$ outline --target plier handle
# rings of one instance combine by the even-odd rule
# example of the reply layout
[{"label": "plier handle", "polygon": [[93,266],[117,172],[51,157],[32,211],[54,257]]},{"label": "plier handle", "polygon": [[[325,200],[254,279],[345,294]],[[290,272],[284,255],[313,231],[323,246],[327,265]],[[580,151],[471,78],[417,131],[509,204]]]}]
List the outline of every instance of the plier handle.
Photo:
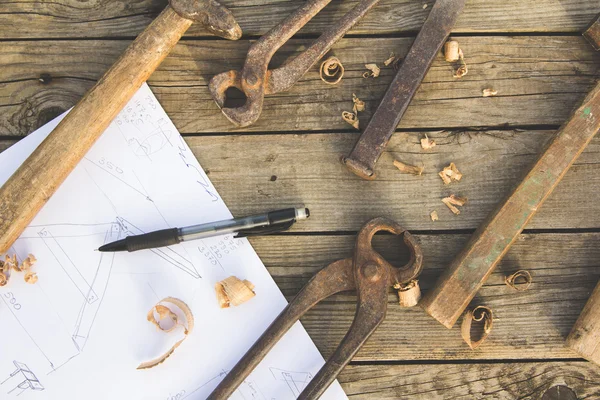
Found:
[{"label": "plier handle", "polygon": [[[316,399],[321,396],[385,318],[387,307],[388,288],[397,283],[406,283],[416,278],[421,273],[423,256],[419,245],[410,233],[393,221],[385,218],[375,218],[364,225],[358,233],[353,258],[343,259],[332,263],[317,273],[279,315],[266,331],[228,374],[207,399],[227,399],[258,365],[284,334],[311,308],[322,300],[336,293],[357,289],[357,309],[352,325],[334,353],[301,393],[298,399]],[[371,242],[374,235],[381,231],[386,231],[402,237],[410,252],[410,261],[402,268],[395,268],[373,249]]]}]

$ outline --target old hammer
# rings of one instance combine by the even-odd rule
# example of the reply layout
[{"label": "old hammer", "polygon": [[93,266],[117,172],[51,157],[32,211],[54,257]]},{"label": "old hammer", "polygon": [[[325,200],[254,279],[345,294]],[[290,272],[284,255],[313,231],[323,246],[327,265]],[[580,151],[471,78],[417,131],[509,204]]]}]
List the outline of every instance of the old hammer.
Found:
[{"label": "old hammer", "polygon": [[0,189],[0,254],[7,252],[10,247],[121,110],[164,59],[194,21],[200,22],[212,33],[225,38],[235,40],[241,37],[241,30],[230,11],[214,0],[170,0],[170,4],[136,39],[96,84],[78,103],[62,121]]},{"label": "old hammer", "polygon": [[[436,285],[423,299],[421,304],[425,311],[445,326],[451,328],[528,223],[564,176],[569,169],[600,129],[600,82],[598,82],[584,100],[557,132],[554,137],[522,180],[477,229],[465,247],[439,279]],[[596,48],[600,51],[600,19],[594,22],[584,35]],[[595,350],[600,330],[598,319],[600,312],[596,309],[593,315],[596,332],[592,336],[596,361],[600,361],[600,353]],[[600,290],[596,290],[594,303],[600,304]],[[570,346],[576,348],[577,344],[571,339]],[[588,351],[582,347],[579,351],[584,355]],[[583,333],[579,332],[579,340]]]}]

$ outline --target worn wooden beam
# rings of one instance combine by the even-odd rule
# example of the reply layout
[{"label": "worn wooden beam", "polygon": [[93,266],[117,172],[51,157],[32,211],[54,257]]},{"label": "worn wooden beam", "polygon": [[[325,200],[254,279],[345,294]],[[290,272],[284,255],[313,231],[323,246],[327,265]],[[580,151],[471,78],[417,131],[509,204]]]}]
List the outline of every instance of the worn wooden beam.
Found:
[{"label": "worn wooden beam", "polygon": [[[266,209],[305,204],[311,209],[312,218],[294,227],[295,231],[357,231],[366,220],[381,215],[392,217],[411,230],[474,229],[509,191],[536,159],[543,146],[553,135],[554,131],[510,131],[427,132],[438,144],[432,151],[422,151],[419,142],[425,132],[399,132],[393,137],[379,164],[380,179],[374,182],[363,182],[345,169],[338,159],[351,149],[357,137],[353,134],[258,135],[228,135],[187,137],[188,143],[235,216],[261,212]],[[600,181],[598,166],[600,162],[600,138],[595,138],[527,227],[530,229],[577,228],[600,228],[600,204],[594,201]],[[444,185],[437,172],[454,161],[464,176],[460,182]],[[453,215],[440,200],[450,194],[466,196],[469,200],[458,216]],[[400,173],[391,162],[396,158],[408,164],[424,166],[424,173],[420,177]],[[441,219],[432,223],[429,213],[436,209]]]},{"label": "worn wooden beam", "polygon": [[[22,0],[24,1],[0,3],[0,37],[13,38],[42,38],[57,37],[86,38],[135,36],[166,6],[166,0],[119,0],[84,2],[76,0],[56,0],[51,2],[42,0]],[[454,31],[464,32],[580,32],[597,12],[598,5],[595,0],[541,0],[526,2],[515,0],[470,0]],[[359,34],[371,34],[411,32],[419,29],[433,4],[433,0],[384,0],[350,33]],[[223,0],[222,3],[229,7],[247,35],[261,35],[301,4],[298,0],[247,0],[243,1]],[[355,5],[357,1],[334,1],[300,32],[306,34],[319,33]],[[199,27],[192,27],[189,36],[208,36],[207,32]]]},{"label": "worn wooden beam", "polygon": [[[400,125],[401,128],[423,128],[510,125],[560,125],[591,88],[600,74],[600,58],[583,38],[568,36],[528,37],[458,37],[469,67],[469,74],[461,79],[453,78],[453,66],[438,56]],[[0,49],[0,135],[25,135],[76,103],[127,46],[128,41],[18,41],[3,43]],[[243,130],[260,132],[279,131],[352,130],[341,118],[342,111],[352,109],[352,92],[367,103],[367,110],[360,114],[361,126],[365,126],[384,93],[394,73],[393,68],[384,68],[381,77],[374,79],[362,79],[365,63],[373,62],[382,63],[392,51],[401,56],[405,55],[412,42],[411,38],[352,38],[339,41],[333,51],[346,66],[346,76],[338,86],[330,86],[320,81],[316,67],[288,92],[267,96],[262,115],[256,124]],[[176,126],[184,133],[235,131],[234,126],[223,116],[210,96],[207,86],[208,80],[217,73],[242,66],[249,43],[245,41],[233,43],[210,40],[189,40],[179,44],[150,79],[150,85]],[[275,64],[281,64],[288,57],[295,55],[309,41],[297,40],[286,45],[275,58]],[[484,98],[481,91],[490,87],[498,91],[498,96]]]},{"label": "worn wooden beam", "polygon": [[358,365],[348,366],[339,377],[339,381],[350,399],[354,400],[367,399],[405,399],[420,400],[443,399],[488,399],[511,400],[515,399],[532,400],[554,400],[596,398],[600,397],[600,369],[586,362],[554,362],[550,363],[516,363],[417,365]]}]

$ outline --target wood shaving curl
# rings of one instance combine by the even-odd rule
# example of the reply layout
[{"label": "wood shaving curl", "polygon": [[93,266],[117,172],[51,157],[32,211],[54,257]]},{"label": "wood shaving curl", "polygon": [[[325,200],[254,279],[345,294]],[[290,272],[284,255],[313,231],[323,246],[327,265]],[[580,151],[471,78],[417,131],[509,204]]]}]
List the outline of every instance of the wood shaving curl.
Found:
[{"label": "wood shaving curl", "polygon": [[455,206],[462,206],[467,203],[467,198],[458,197],[453,194],[448,197],[442,199],[442,202],[456,215],[460,215],[460,210]]},{"label": "wood shaving curl", "polygon": [[402,172],[405,173],[419,176],[423,174],[424,168],[405,164],[398,160],[394,160],[393,164]]},{"label": "wood shaving curl", "polygon": [[402,307],[412,307],[417,305],[421,298],[421,292],[420,287],[417,280],[412,280],[406,284],[398,283],[394,284],[393,288],[397,290],[398,295],[399,299],[399,305]]},{"label": "wood shaving curl", "polygon": [[16,254],[12,256],[6,255],[4,260],[0,260],[0,287],[7,285],[11,277],[11,270],[14,270],[18,272],[24,272],[26,273],[24,277],[25,282],[31,284],[35,284],[38,280],[37,274],[31,271],[32,267],[37,260],[32,254],[29,254],[27,258],[19,265]]},{"label": "wood shaving curl", "polygon": [[255,296],[254,286],[249,280],[241,280],[234,276],[232,276],[222,281],[218,282],[215,286],[218,301],[221,308],[227,308],[231,306],[238,306],[246,302]]},{"label": "wood shaving curl", "polygon": [[435,210],[431,212],[430,215],[431,220],[434,222],[440,219],[439,218],[437,211],[436,212]]},{"label": "wood shaving curl", "polygon": [[422,149],[427,150],[431,149],[436,146],[435,140],[430,139],[426,134],[424,139],[423,137],[420,141]]},{"label": "wood shaving curl", "polygon": [[453,162],[451,162],[449,166],[445,167],[443,170],[439,172],[439,175],[445,184],[449,184],[452,182],[456,182],[461,180],[463,175],[462,175]]},{"label": "wood shaving curl", "polygon": [[38,281],[38,277],[36,273],[30,271],[26,273],[24,277],[25,282],[29,284],[34,284]]},{"label": "wood shaving curl", "polygon": [[[471,349],[475,349],[481,345],[487,338],[493,327],[493,312],[489,307],[483,306],[477,306],[472,310],[467,312],[463,318],[461,326],[461,335],[466,343]],[[479,340],[473,341],[471,334],[471,329],[473,321],[479,322],[483,322],[483,331],[480,336]]]},{"label": "wood shaving curl", "polygon": [[380,68],[376,65],[378,64],[371,63],[369,64],[365,64],[365,68],[369,70],[363,73],[363,78],[377,78],[380,74]]},{"label": "wood shaving curl", "polygon": [[358,114],[358,112],[363,112],[365,109],[365,102],[361,100],[353,93],[352,95],[353,97],[353,112],[356,114]]},{"label": "wood shaving curl", "polygon": [[[532,282],[532,277],[530,273],[526,270],[519,270],[509,276],[505,277],[505,283],[510,287],[515,290],[520,291],[525,291],[531,286]],[[521,282],[517,282],[518,279]]]},{"label": "wood shaving curl", "polygon": [[[167,297],[156,304],[149,312],[147,316],[148,321],[154,324],[160,330],[167,333],[172,331],[179,326],[183,326],[183,338],[178,341],[164,354],[152,360],[140,364],[137,368],[139,370],[152,368],[164,362],[167,358],[171,356],[177,347],[179,347],[193,330],[194,326],[194,320],[193,315],[188,305],[184,302],[176,298],[171,297]],[[179,321],[179,317],[170,307],[178,308],[184,315],[186,321]],[[160,323],[166,319],[172,322],[172,326],[163,327]]]},{"label": "wood shaving curl", "polygon": [[498,91],[493,89],[494,88],[485,88],[487,89],[483,89],[482,94],[483,97],[492,97],[497,95],[498,93]]},{"label": "wood shaving curl", "polygon": [[468,74],[468,68],[466,63],[464,59],[464,54],[457,41],[452,40],[445,43],[444,48],[445,61],[453,63],[458,61],[460,64],[458,68],[455,71],[453,76],[456,78],[460,78]]},{"label": "wood shaving curl", "polygon": [[341,62],[338,58],[334,57],[330,57],[321,63],[320,72],[320,77],[322,81],[328,84],[334,85],[340,82],[344,75],[344,68]]},{"label": "wood shaving curl", "polygon": [[342,116],[343,120],[352,126],[356,129],[359,130],[359,121],[356,113],[346,111],[342,111]]}]

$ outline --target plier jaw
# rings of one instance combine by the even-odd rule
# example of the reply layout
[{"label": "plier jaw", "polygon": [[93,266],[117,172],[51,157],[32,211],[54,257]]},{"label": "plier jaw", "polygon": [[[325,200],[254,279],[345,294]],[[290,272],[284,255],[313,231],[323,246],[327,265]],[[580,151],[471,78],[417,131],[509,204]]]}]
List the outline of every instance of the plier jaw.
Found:
[{"label": "plier jaw", "polygon": [[[385,318],[387,308],[389,288],[396,283],[406,283],[416,278],[421,273],[423,256],[420,246],[410,233],[393,221],[385,218],[375,218],[364,225],[358,234],[353,258],[342,259],[332,263],[317,273],[288,305],[252,347],[211,394],[208,399],[227,399],[248,376],[282,337],[305,313],[322,300],[336,293],[355,289],[357,293],[357,309],[352,325],[336,350],[321,369],[308,384],[297,399],[316,399],[321,396]],[[411,254],[409,262],[401,268],[395,268],[373,249],[371,242],[374,235],[381,231],[386,231],[402,237]]]}]

